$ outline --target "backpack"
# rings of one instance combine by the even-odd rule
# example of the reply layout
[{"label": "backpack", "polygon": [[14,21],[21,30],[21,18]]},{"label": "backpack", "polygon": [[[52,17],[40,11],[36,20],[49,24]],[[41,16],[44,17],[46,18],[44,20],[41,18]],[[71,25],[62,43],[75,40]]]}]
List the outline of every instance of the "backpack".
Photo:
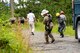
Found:
[{"label": "backpack", "polygon": [[60,15],[60,20],[59,21],[61,25],[65,25],[65,19],[66,19],[65,15]]},{"label": "backpack", "polygon": [[47,23],[46,21],[46,26],[45,26],[47,30],[51,30],[53,28],[52,17],[49,13],[48,16],[49,17]]}]

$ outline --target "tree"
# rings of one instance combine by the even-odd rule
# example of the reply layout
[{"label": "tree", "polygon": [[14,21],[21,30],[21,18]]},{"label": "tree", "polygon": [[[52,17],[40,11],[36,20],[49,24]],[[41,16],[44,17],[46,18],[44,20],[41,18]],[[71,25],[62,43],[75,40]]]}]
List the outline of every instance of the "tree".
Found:
[{"label": "tree", "polygon": [[[53,18],[53,22],[56,23],[57,21],[55,14],[58,12],[60,12],[62,9],[64,11],[67,17],[70,17],[68,18],[67,19],[67,23],[71,24],[72,19],[71,14],[72,14],[71,5],[71,0],[27,0],[27,2],[23,2],[22,0],[19,0],[19,4],[15,5],[18,7],[18,6],[22,8],[16,8],[15,11],[16,14],[19,14],[20,17],[26,17],[26,15],[30,9],[35,13],[36,17],[36,19],[38,19],[40,21],[44,20],[43,19],[41,15],[40,15],[42,10],[45,9],[49,10],[49,13],[52,14]],[[25,4],[26,7],[24,7]]]},{"label": "tree", "polygon": [[14,0],[10,0],[11,6],[11,16],[14,17]]}]

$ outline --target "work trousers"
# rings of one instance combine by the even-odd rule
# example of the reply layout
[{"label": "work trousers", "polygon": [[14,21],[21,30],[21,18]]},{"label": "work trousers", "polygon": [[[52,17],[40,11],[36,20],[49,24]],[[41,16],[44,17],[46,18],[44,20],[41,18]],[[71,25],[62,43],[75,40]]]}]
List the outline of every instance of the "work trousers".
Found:
[{"label": "work trousers", "polygon": [[61,25],[59,25],[58,30],[58,31],[63,38],[64,36],[63,30],[65,29],[65,24]]},{"label": "work trousers", "polygon": [[53,42],[54,38],[51,32],[52,30],[53,29],[48,27],[50,26],[45,26],[45,38],[46,42],[49,42],[49,36],[52,40]]},{"label": "work trousers", "polygon": [[29,22],[30,33],[31,32],[33,32],[33,34],[35,29],[34,22]]}]

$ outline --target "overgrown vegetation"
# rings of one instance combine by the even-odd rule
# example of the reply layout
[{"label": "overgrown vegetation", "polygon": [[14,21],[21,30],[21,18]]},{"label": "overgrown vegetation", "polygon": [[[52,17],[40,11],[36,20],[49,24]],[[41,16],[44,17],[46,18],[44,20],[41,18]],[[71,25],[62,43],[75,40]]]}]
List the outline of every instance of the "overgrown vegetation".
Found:
[{"label": "overgrown vegetation", "polygon": [[3,21],[4,21],[10,18],[10,7],[6,6],[4,3],[0,2],[0,22]]},{"label": "overgrown vegetation", "polygon": [[28,45],[23,42],[23,38],[21,30],[18,25],[14,24],[13,25],[9,25],[9,23],[7,24],[4,26],[3,27],[1,23],[0,26],[0,53],[24,53],[28,52],[29,53],[28,50],[30,50],[31,52],[31,50],[28,46],[30,45]]},{"label": "overgrown vegetation", "polygon": [[[61,11],[62,9],[64,11],[67,18],[67,22],[66,20],[67,24],[67,25],[71,25],[72,23],[72,11],[71,7],[72,3],[71,5],[71,0],[36,0],[38,1],[34,0],[28,0],[28,2],[19,1],[19,4],[15,4],[17,5],[15,6],[20,8],[16,8],[15,11],[15,13],[19,15],[17,16],[21,16],[26,18],[26,16],[29,10],[31,9],[35,14],[38,21],[42,22],[43,19],[41,15],[41,11],[44,9],[45,9],[49,10],[53,17],[53,22],[56,23],[57,23],[57,20],[55,15],[56,13]],[[37,4],[37,2],[38,2],[38,3]],[[20,6],[21,6],[22,7],[20,7]]]},{"label": "overgrown vegetation", "polygon": [[11,18],[10,13],[10,7],[6,6],[5,3],[1,2],[0,3],[0,53],[29,53],[28,50],[32,51],[31,50],[28,46],[29,45],[26,45],[23,41],[22,31],[20,30],[17,23],[12,25],[10,24],[9,19]]}]

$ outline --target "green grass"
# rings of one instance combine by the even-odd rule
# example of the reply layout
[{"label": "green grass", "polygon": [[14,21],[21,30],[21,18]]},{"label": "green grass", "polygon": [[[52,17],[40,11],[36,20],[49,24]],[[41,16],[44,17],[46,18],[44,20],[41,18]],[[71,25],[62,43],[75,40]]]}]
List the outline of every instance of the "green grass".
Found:
[{"label": "green grass", "polygon": [[[21,28],[25,27],[25,26],[21,26],[21,28],[19,28],[20,26],[16,25],[16,24],[10,25],[10,26],[8,25],[3,26],[0,24],[0,53],[28,53],[28,50],[32,53],[32,51],[31,48],[28,47],[28,45],[25,44],[23,41],[23,37],[22,37],[22,31],[21,31]],[[6,42],[8,42],[7,44]],[[29,49],[27,50],[27,49]]]},{"label": "green grass", "polygon": [[[75,34],[75,33],[72,26],[70,25],[71,26],[66,26],[66,30],[65,28],[64,33],[65,35],[74,36]],[[36,25],[35,30],[36,28],[36,31],[42,32],[46,31],[44,30],[44,26],[43,23],[39,22],[34,25]],[[52,33],[56,33],[59,34],[58,29],[58,24],[55,24],[53,27]]]},{"label": "green grass", "polygon": [[[66,26],[65,31],[64,29],[64,33],[65,35],[74,36],[75,34],[75,33],[72,26],[70,25],[71,26]],[[58,33],[58,25],[56,25],[58,24],[54,25],[52,32],[54,33]]]},{"label": "green grass", "polygon": [[35,23],[36,28],[35,26],[36,31],[40,31],[44,32],[44,27],[43,23],[39,22],[37,23]]}]

